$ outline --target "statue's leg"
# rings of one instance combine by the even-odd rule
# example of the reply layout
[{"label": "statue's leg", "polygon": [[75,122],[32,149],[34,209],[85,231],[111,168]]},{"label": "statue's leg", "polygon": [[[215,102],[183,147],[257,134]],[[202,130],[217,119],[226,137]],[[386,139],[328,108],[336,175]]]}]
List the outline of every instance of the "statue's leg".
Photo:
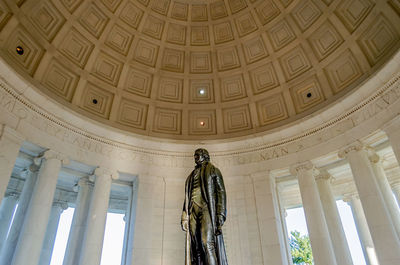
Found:
[{"label": "statue's leg", "polygon": [[198,215],[199,213],[198,209],[194,209],[197,207],[193,207],[191,212],[192,212],[189,219],[189,225],[191,240],[191,251],[192,261],[193,265],[202,265],[201,260],[201,245],[200,228],[199,230],[200,223],[198,219]]},{"label": "statue's leg", "polygon": [[206,260],[205,265],[218,265],[216,254],[215,245],[215,238],[212,224],[209,212],[207,207],[204,207],[203,210],[201,218],[201,227],[200,227],[202,246],[204,251],[206,255]]}]

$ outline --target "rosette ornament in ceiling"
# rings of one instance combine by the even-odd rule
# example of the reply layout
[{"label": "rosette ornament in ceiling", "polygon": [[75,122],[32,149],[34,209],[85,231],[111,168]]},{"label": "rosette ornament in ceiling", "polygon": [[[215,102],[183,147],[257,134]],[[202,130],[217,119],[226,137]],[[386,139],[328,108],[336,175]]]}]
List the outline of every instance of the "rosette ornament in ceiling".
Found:
[{"label": "rosette ornament in ceiling", "polygon": [[399,47],[400,21],[400,0],[394,0],[154,0],[2,0],[0,4],[0,46],[1,56],[36,87],[59,102],[82,114],[106,124],[131,132],[159,137],[179,139],[216,139],[248,135],[278,127],[303,117],[333,102],[357,86],[386,62]]}]

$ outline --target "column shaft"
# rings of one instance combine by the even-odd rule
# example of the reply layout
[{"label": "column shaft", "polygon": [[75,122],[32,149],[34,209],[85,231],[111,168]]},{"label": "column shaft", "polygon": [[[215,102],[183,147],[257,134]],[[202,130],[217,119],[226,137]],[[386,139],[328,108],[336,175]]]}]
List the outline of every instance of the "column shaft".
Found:
[{"label": "column shaft", "polygon": [[1,249],[7,237],[8,232],[11,224],[12,218],[17,202],[18,199],[17,194],[11,193],[10,194],[6,194],[6,195],[1,203],[0,210],[0,249]]},{"label": "column shaft", "polygon": [[389,183],[387,179],[386,174],[383,167],[379,157],[375,154],[369,159],[371,160],[373,169],[381,192],[387,207],[395,229],[398,237],[400,238],[400,212]]},{"label": "column shaft", "polygon": [[4,195],[11,176],[12,171],[14,167],[16,159],[19,153],[19,151],[23,138],[19,133],[12,129],[4,125],[0,125],[0,203],[2,200]]},{"label": "column shaft", "polygon": [[367,221],[360,200],[357,196],[353,195],[343,199],[350,205],[355,223],[356,228],[363,252],[365,260],[367,265],[379,265],[377,258],[375,249],[371,235],[368,226]]},{"label": "column shaft", "polygon": [[62,212],[68,207],[66,203],[64,202],[54,202],[51,211],[48,224],[46,233],[41,252],[40,259],[38,265],[49,265],[51,261],[52,254],[54,246],[58,228],[59,223]]},{"label": "column shaft", "polygon": [[58,176],[62,163],[61,159],[52,151],[46,151],[44,158],[45,158],[39,171],[39,176],[33,192],[30,204],[25,218],[23,227],[17,244],[12,263],[12,265],[25,265],[29,264],[36,265],[39,261],[42,246],[45,235],[57,182]]},{"label": "column shaft", "polygon": [[[135,210],[130,214],[135,214],[132,233],[134,233],[133,242],[127,250],[127,253],[132,253],[127,257],[127,261],[125,265],[158,265],[162,263],[163,251],[163,236],[164,226],[161,220],[161,211],[164,207],[165,189],[165,184],[161,178],[147,175],[137,177],[136,183],[137,187],[136,203],[132,205],[136,205]],[[183,265],[184,259],[184,255],[181,259]],[[184,242],[184,238],[182,238],[182,242]]]},{"label": "column shaft", "polygon": [[98,168],[95,173],[96,177],[92,198],[90,204],[85,235],[82,247],[79,265],[99,265],[101,258],[103,244],[109,199],[111,187],[112,179],[111,177],[112,173],[106,170]]},{"label": "column shaft", "polygon": [[393,193],[395,196],[397,202],[397,206],[400,207],[400,183],[395,183],[392,185],[392,189]]},{"label": "column shaft", "polygon": [[312,249],[315,265],[337,265],[331,240],[325,218],[322,205],[313,173],[314,169],[311,163],[304,163],[292,168],[292,173],[297,174],[304,211]]},{"label": "column shaft", "polygon": [[271,264],[288,265],[288,260],[286,250],[286,246],[283,233],[280,215],[280,210],[278,206],[275,179],[266,172],[261,172],[256,174],[251,175],[253,183],[255,200],[256,204],[258,222],[260,231],[261,247],[263,254],[263,264]]},{"label": "column shaft", "polygon": [[332,177],[327,173],[325,172],[317,176],[316,180],[319,192],[320,197],[324,212],[325,217],[332,243],[337,263],[341,265],[351,265],[353,264],[350,252],[340,217],[337,207],[335,198],[334,198],[330,182]]},{"label": "column shaft", "polygon": [[390,265],[400,263],[400,243],[385,202],[378,185],[374,171],[368,157],[367,151],[363,147],[361,143],[357,142],[341,151],[339,154],[342,158],[346,156],[349,162],[357,189],[364,211],[374,244],[376,252],[380,265]]},{"label": "column shaft", "polygon": [[36,165],[31,165],[29,170],[26,171],[25,180],[24,184],[19,200],[18,207],[15,213],[14,219],[12,224],[7,238],[0,253],[0,265],[7,265],[11,264],[11,263],[22,228],[27,210],[30,202],[35,184],[37,180],[38,174],[38,169]]},{"label": "column shaft", "polygon": [[130,201],[128,205],[125,222],[126,222],[125,227],[125,233],[123,255],[121,264],[124,265],[128,265],[132,264],[132,259],[133,247],[135,227],[136,215],[137,196],[138,192],[137,190],[138,188],[138,181],[136,178],[132,186],[132,191],[130,197],[129,196]]},{"label": "column shaft", "polygon": [[287,212],[282,201],[282,196],[281,198],[280,189],[278,185],[276,191],[278,200],[277,201],[279,206],[282,229],[284,237],[284,239],[286,247],[286,251],[287,255],[288,265],[293,265],[293,261],[291,253],[291,249],[289,239],[286,221]]},{"label": "column shaft", "polygon": [[78,195],[76,201],[76,205],[72,222],[65,254],[63,265],[75,265],[79,263],[80,256],[82,247],[82,243],[87,224],[87,219],[92,191],[92,184],[87,177],[80,179],[78,183],[79,187]]},{"label": "column shaft", "polygon": [[399,116],[392,120],[384,129],[383,129],[388,137],[395,155],[399,164],[400,164],[400,116]]}]

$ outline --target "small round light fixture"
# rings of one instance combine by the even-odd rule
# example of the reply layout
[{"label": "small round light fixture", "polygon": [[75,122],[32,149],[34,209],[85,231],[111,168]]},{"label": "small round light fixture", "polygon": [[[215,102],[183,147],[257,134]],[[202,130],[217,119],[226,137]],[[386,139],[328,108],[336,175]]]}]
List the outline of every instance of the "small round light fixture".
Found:
[{"label": "small round light fixture", "polygon": [[17,54],[19,55],[23,55],[24,54],[24,50],[21,46],[17,46],[16,49]]},{"label": "small round light fixture", "polygon": [[205,126],[205,122],[204,121],[200,121],[200,126]]},{"label": "small round light fixture", "polygon": [[199,90],[199,94],[201,95],[205,95],[206,92],[205,89],[204,90],[203,88]]},{"label": "small round light fixture", "polygon": [[92,102],[92,103],[96,105],[98,102],[98,100],[97,99],[93,99]]},{"label": "small round light fixture", "polygon": [[310,98],[312,95],[312,93],[308,92],[310,93],[307,93],[306,97],[307,95],[307,98]]}]

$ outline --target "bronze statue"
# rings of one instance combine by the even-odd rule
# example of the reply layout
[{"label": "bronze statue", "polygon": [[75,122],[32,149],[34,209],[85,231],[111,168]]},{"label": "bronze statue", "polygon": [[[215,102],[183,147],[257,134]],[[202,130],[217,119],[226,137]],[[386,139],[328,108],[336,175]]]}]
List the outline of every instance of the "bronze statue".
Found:
[{"label": "bronze statue", "polygon": [[195,168],[187,178],[185,186],[185,199],[181,221],[182,229],[187,233],[186,242],[186,248],[185,265],[228,265],[225,250],[222,233],[222,227],[226,219],[226,194],[223,179],[220,170],[211,164],[208,150],[200,148],[195,151],[194,158],[196,164]]}]

